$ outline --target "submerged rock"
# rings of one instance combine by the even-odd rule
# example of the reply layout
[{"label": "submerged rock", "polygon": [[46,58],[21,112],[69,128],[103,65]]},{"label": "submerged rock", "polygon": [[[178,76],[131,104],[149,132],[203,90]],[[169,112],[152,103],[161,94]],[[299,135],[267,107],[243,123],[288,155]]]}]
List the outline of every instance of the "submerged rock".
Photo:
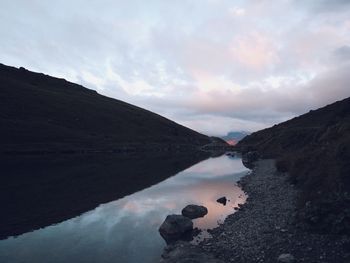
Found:
[{"label": "submerged rock", "polygon": [[294,263],[295,261],[295,259],[293,255],[289,254],[282,254],[278,257],[277,262],[284,263]]},{"label": "submerged rock", "polygon": [[222,197],[218,199],[217,198],[217,202],[223,204],[225,206],[227,202],[227,201],[226,197]]},{"label": "submerged rock", "polygon": [[206,207],[192,204],[191,205],[187,205],[182,211],[182,215],[191,219],[195,219],[198,218],[203,217],[208,213],[208,209]]},{"label": "submerged rock", "polygon": [[175,215],[168,215],[165,220],[160,227],[159,230],[160,235],[164,238],[167,243],[170,243],[180,239],[186,239],[186,237],[191,237],[191,234],[193,230],[193,223],[189,218],[182,215],[177,215],[173,214]]}]

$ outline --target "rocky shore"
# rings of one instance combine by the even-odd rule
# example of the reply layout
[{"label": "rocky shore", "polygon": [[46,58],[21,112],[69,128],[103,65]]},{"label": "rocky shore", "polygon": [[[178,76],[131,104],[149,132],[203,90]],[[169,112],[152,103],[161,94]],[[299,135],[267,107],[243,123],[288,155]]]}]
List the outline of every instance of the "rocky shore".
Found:
[{"label": "rocky shore", "polygon": [[210,262],[308,262],[331,263],[350,263],[350,237],[345,235],[333,235],[308,232],[306,226],[295,220],[296,201],[298,190],[289,182],[287,174],[280,173],[276,171],[274,160],[260,160],[255,162],[253,172],[241,179],[240,184],[249,196],[247,202],[235,213],[229,216],[222,225],[211,231],[213,237],[204,241],[195,247],[186,242],[176,243],[167,247],[162,256],[161,262],[204,262],[203,258],[210,258]]}]

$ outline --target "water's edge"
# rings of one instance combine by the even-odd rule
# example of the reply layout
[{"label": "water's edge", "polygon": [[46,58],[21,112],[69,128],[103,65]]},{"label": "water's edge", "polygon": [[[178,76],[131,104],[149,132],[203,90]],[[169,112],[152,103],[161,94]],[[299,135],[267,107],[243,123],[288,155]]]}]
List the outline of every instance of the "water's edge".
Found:
[{"label": "water's edge", "polygon": [[[117,257],[119,262],[155,262],[161,255],[165,243],[158,233],[158,228],[168,214],[177,214],[181,213],[182,208],[189,204],[205,205],[210,212],[204,217],[195,221],[195,226],[203,230],[210,229],[217,226],[218,222],[222,222],[226,216],[234,212],[234,208],[245,200],[244,194],[235,183],[249,170],[243,166],[240,158],[225,156],[210,158],[196,164],[157,184],[114,201],[100,205],[95,209],[69,220],[18,236],[9,238],[0,242],[0,262],[21,262],[25,260],[31,262],[39,262],[41,257],[49,258],[51,263],[72,262],[80,261],[87,262],[114,262]],[[215,201],[224,195],[231,201],[225,206]],[[157,159],[161,162],[168,164],[167,159]],[[104,168],[109,171],[110,166]],[[158,167],[163,167],[160,163]]]}]

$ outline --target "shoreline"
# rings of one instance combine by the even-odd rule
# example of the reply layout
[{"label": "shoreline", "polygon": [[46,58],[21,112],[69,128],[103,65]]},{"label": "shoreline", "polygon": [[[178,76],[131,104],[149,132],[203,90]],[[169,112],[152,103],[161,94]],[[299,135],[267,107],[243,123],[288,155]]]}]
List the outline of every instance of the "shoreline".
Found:
[{"label": "shoreline", "polygon": [[197,246],[190,245],[189,243],[179,242],[165,248],[161,261],[165,263],[176,262],[203,262],[203,257],[210,257],[213,262],[278,262],[278,257],[282,254],[291,254],[296,260],[291,262],[311,262],[330,263],[334,262],[341,263],[350,262],[350,236],[313,233],[306,231],[306,226],[295,220],[296,198],[299,190],[289,183],[287,174],[278,172],[275,167],[275,161],[271,159],[255,161],[253,171],[242,178],[239,183],[242,188],[248,195],[247,202],[235,213],[228,216],[223,224],[210,231],[212,238],[203,241]]}]

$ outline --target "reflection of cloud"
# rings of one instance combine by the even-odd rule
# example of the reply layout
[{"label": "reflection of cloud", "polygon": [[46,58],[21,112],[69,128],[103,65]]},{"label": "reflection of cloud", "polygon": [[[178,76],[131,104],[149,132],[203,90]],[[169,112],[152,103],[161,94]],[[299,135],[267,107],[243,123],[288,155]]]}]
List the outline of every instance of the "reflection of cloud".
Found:
[{"label": "reflection of cloud", "polygon": [[[149,217],[154,212],[164,211],[164,213],[179,213],[183,207],[190,203],[202,205],[206,206],[209,211],[208,215],[201,219],[196,220],[196,226],[203,228],[211,228],[217,225],[217,221],[234,212],[233,207],[245,200],[245,196],[241,189],[234,185],[234,173],[238,174],[248,170],[242,166],[241,159],[230,159],[223,155],[222,157],[209,159],[200,163],[157,185],[131,196],[117,208],[118,211],[122,210],[122,212],[137,217]],[[223,206],[215,201],[223,195],[227,196],[230,201],[227,206]],[[237,198],[242,195],[243,199]]]},{"label": "reflection of cloud", "polygon": [[[212,178],[215,176],[220,176],[224,175],[228,172],[229,173],[239,173],[247,170],[246,168],[242,166],[240,158],[231,159],[225,156],[222,157],[216,158],[211,158],[204,161],[195,165],[184,171],[184,173],[195,173],[208,174],[210,175],[206,177]],[[198,178],[198,176],[195,177]]]},{"label": "reflection of cloud", "polygon": [[123,206],[118,207],[119,210],[123,210],[125,212],[130,216],[130,214],[141,217],[150,212],[156,209],[159,209],[171,211],[176,209],[177,205],[175,201],[170,199],[169,197],[167,198],[162,198],[159,194],[153,198],[149,198],[145,197],[146,199],[147,200],[141,199],[127,201]]},{"label": "reflection of cloud", "polygon": [[[228,215],[234,213],[233,207],[237,206],[239,203],[243,203],[245,200],[245,196],[243,191],[239,188],[231,185],[226,182],[222,182],[221,184],[214,184],[202,185],[201,188],[203,190],[197,189],[193,192],[197,196],[197,200],[201,200],[198,202],[208,208],[208,213],[205,217],[195,220],[195,227],[198,227],[202,229],[207,229],[216,227],[218,221],[222,221]],[[225,196],[230,200],[225,207],[219,203],[215,201],[222,196]],[[214,189],[212,188],[220,189],[220,192],[210,192],[210,189]],[[242,194],[243,198],[237,198]]]},{"label": "reflection of cloud", "polygon": [[[132,216],[141,219],[147,217],[151,217],[156,213],[160,214],[179,213],[183,207],[192,202],[203,204],[214,202],[225,193],[231,193],[234,197],[236,192],[242,192],[234,184],[248,169],[242,165],[241,159],[237,158],[229,158],[225,156],[215,158],[211,158],[201,162],[154,186],[113,202],[106,204],[100,206],[94,210],[83,215],[84,216],[73,219],[77,224],[88,225],[103,221],[111,227],[124,218]],[[110,217],[114,220],[109,221]]]},{"label": "reflection of cloud", "polygon": [[[24,262],[22,261],[39,262],[44,258],[50,258],[50,262],[115,262],[116,258],[118,262],[154,262],[158,260],[165,244],[158,232],[158,228],[168,214],[180,213],[183,207],[191,203],[204,205],[210,210],[204,218],[196,220],[195,225],[204,228],[216,226],[217,221],[234,212],[233,206],[244,200],[244,194],[235,184],[235,171],[246,171],[239,159],[230,159],[224,156],[218,158],[214,158],[200,163],[159,184],[116,201],[101,206],[76,218],[42,229],[0,242],[0,262],[7,262],[3,258],[10,259],[11,262]],[[225,207],[218,203],[216,199],[224,195],[231,201]],[[191,183],[187,184],[189,176]],[[242,194],[243,198],[237,198]]]}]

